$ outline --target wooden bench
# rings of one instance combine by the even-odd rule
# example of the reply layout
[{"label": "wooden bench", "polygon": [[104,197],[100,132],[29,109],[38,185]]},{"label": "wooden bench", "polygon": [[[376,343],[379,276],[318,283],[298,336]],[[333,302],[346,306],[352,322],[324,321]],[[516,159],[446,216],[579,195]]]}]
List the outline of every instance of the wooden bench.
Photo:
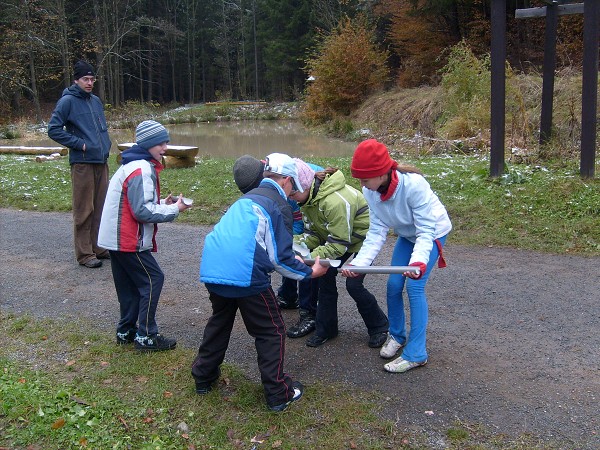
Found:
[{"label": "wooden bench", "polygon": [[[198,147],[193,146],[189,146],[167,145],[167,149],[163,158],[163,165],[167,168],[186,168],[195,166],[195,158],[198,153]],[[120,152],[132,147],[135,143],[124,143],[116,145]],[[117,157],[117,162],[121,163],[121,153]]]}]

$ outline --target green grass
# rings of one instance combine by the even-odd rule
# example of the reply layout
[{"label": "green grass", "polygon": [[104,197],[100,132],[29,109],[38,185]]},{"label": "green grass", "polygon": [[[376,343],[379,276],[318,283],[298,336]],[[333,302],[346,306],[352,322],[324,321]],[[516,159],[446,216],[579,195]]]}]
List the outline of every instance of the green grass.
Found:
[{"label": "green grass", "polygon": [[[421,168],[429,182],[449,211],[454,227],[449,239],[450,243],[519,248],[547,252],[577,254],[593,256],[600,255],[600,183],[599,179],[583,180],[579,177],[577,161],[559,161],[545,165],[508,165],[506,174],[496,180],[488,178],[489,162],[488,156],[470,155],[425,156],[405,159]],[[0,155],[0,206],[39,211],[69,211],[71,207],[70,176],[67,158],[36,164],[35,158],[11,155]],[[168,192],[181,193],[194,199],[194,207],[182,214],[178,220],[183,223],[211,225],[217,222],[227,208],[239,195],[232,176],[233,158],[198,158],[195,168],[164,170],[161,175],[161,188],[164,197]],[[315,158],[312,162],[325,166],[331,165],[340,168],[347,176],[347,182],[358,188],[358,183],[349,176],[350,157],[338,158]],[[110,157],[110,174],[116,170],[115,157]]]},{"label": "green grass", "polygon": [[[272,413],[266,408],[261,384],[249,380],[235,367],[225,364],[218,385],[209,395],[197,396],[189,368],[196,351],[183,348],[155,354],[139,354],[129,346],[117,347],[111,334],[94,331],[94,324],[34,319],[0,312],[0,334],[8,337],[0,348],[0,448],[21,449],[210,449],[268,448],[287,449],[407,449],[428,448],[428,437],[422,433],[399,431],[404,425],[381,419],[378,414],[383,394],[321,383],[307,386],[303,399],[283,413]],[[526,435],[513,438],[492,433],[479,425],[457,422],[445,431],[446,448],[477,449],[489,448],[538,449],[560,448]]]},{"label": "green grass", "polygon": [[10,333],[12,343],[2,348],[0,355],[0,445],[25,449],[30,443],[42,448],[134,448],[138,449],[197,448],[251,448],[253,439],[266,441],[269,448],[356,448],[388,448],[403,437],[390,432],[390,425],[376,418],[378,394],[355,393],[335,386],[309,386],[303,400],[281,415],[267,411],[261,385],[251,382],[232,366],[225,365],[218,387],[205,397],[196,395],[189,367],[194,355],[193,350],[183,349],[155,354],[138,354],[130,347],[116,347],[111,337],[89,331],[91,327],[64,326],[52,321],[3,315],[0,328],[5,335]]}]

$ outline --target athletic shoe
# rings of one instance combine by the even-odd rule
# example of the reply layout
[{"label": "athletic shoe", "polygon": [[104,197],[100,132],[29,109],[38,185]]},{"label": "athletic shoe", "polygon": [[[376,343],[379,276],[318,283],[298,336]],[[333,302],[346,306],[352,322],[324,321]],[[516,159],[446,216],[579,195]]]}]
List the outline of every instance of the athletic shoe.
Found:
[{"label": "athletic shoe", "polygon": [[388,335],[387,332],[381,332],[370,336],[368,343],[369,348],[378,348],[382,346],[386,341]]},{"label": "athletic shoe", "polygon": [[116,335],[116,341],[117,345],[122,345],[131,344],[134,342],[136,334],[137,334],[137,329],[131,329],[124,333],[121,333],[117,332]]},{"label": "athletic shoe", "polygon": [[283,309],[298,309],[299,307],[298,300],[296,299],[287,299],[283,297],[278,295],[277,298],[277,302],[280,308]]},{"label": "athletic shoe", "polygon": [[219,367],[218,372],[216,377],[214,380],[207,382],[201,382],[197,381],[195,382],[196,392],[199,395],[203,395],[207,394],[212,390],[212,386],[214,382],[218,380],[221,374],[221,370]]},{"label": "athletic shoe", "polygon": [[304,389],[303,385],[299,382],[295,381],[291,384],[294,390],[294,394],[292,398],[288,401],[279,405],[269,406],[269,410],[276,412],[281,412],[287,409],[290,404],[298,400],[302,397]]},{"label": "athletic shoe", "polygon": [[300,309],[300,317],[297,323],[293,326],[289,328],[286,334],[290,338],[297,338],[305,336],[315,330],[316,326],[315,316],[308,311]]},{"label": "athletic shoe", "polygon": [[380,357],[387,359],[393,358],[397,353],[404,345],[399,343],[390,335],[389,335],[386,342],[383,346],[380,351]]},{"label": "athletic shoe", "polygon": [[402,358],[403,357],[398,357],[397,359],[384,365],[385,370],[389,372],[396,373],[403,373],[414,368],[426,365],[428,361],[426,360],[422,362],[418,362],[408,361]]},{"label": "athletic shoe", "polygon": [[175,348],[177,343],[175,339],[166,338],[159,334],[154,334],[156,335],[144,336],[136,335],[134,344],[136,350],[144,352],[171,350]]},{"label": "athletic shoe", "polygon": [[[307,339],[306,344],[307,346],[312,347],[318,347],[322,345],[326,342],[331,338],[326,337],[322,337],[316,334],[314,334],[314,335]],[[335,337],[334,335],[332,338]]]},{"label": "athletic shoe", "polygon": [[80,264],[84,266],[84,267],[91,268],[97,268],[102,266],[102,261],[96,258],[93,258],[83,263]]}]

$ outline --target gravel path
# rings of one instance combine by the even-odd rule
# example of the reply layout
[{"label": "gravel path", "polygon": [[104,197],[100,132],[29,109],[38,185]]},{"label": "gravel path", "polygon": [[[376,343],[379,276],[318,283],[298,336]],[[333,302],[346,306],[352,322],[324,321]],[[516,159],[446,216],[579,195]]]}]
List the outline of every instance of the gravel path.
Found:
[{"label": "gravel path", "polygon": [[[455,246],[450,238],[446,251],[449,268],[434,271],[428,290],[430,320],[428,337],[429,365],[402,375],[385,373],[377,350],[368,348],[365,328],[340,279],[340,336],[318,349],[305,347],[304,338],[287,341],[286,369],[307,385],[317,382],[341,382],[352,388],[378,391],[384,395],[383,415],[395,421],[400,430],[425,431],[431,443],[441,442],[446,429],[456,420],[482,425],[492,431],[513,436],[528,432],[547,442],[559,442],[562,448],[600,449],[599,411],[600,387],[600,258],[549,255],[517,250]],[[34,314],[39,317],[86,317],[96,320],[101,328],[112,334],[119,312],[108,263],[99,269],[86,269],[74,263],[70,213],[40,213],[0,209],[0,307],[5,311]],[[197,276],[201,244],[210,227],[188,226],[175,223],[159,225],[157,258],[167,276],[157,317],[163,334],[176,337],[182,346],[196,348],[209,314],[208,296]],[[259,381],[253,343],[238,320],[226,360],[240,366],[251,377]],[[367,275],[366,283],[385,309],[385,275]],[[391,241],[376,263],[389,265]],[[297,311],[283,311],[290,323],[296,321]],[[274,274],[274,286],[279,286],[279,276]]]}]

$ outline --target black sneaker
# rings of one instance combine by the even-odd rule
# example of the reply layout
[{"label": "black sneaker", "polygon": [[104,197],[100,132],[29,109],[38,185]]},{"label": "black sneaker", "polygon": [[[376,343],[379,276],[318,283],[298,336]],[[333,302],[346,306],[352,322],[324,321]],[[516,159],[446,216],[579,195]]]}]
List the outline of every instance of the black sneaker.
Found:
[{"label": "black sneaker", "polygon": [[314,315],[305,310],[300,310],[300,317],[298,321],[294,326],[290,327],[286,334],[290,338],[297,338],[305,336],[315,330],[316,326],[316,323]]},{"label": "black sneaker", "polygon": [[195,383],[196,389],[196,393],[199,395],[204,395],[210,393],[212,389],[212,383],[201,383],[197,382]]},{"label": "black sneaker", "polygon": [[116,332],[116,341],[117,345],[124,345],[131,344],[134,342],[136,334],[137,334],[137,329],[131,329],[125,333]]},{"label": "black sneaker", "polygon": [[298,300],[296,299],[287,299],[283,297],[278,295],[277,298],[277,302],[280,308],[285,309],[298,309],[299,307]]},{"label": "black sneaker", "polygon": [[388,334],[387,332],[381,332],[370,336],[368,343],[369,348],[378,348],[382,347],[385,342],[386,342]]},{"label": "black sneaker", "polygon": [[[331,338],[326,337],[322,337],[316,334],[314,334],[314,335],[307,339],[306,344],[307,346],[312,347],[318,347],[322,345],[326,342]],[[335,337],[334,335],[332,338]]]},{"label": "black sneaker", "polygon": [[166,338],[159,334],[154,334],[156,335],[144,336],[136,335],[134,344],[136,350],[145,352],[158,351],[171,350],[175,348],[177,344],[175,339]]},{"label": "black sneaker", "polygon": [[281,412],[287,409],[290,404],[298,400],[302,397],[304,389],[303,385],[299,382],[295,381],[291,384],[294,390],[294,394],[292,398],[288,401],[279,405],[269,406],[269,410],[276,412]]},{"label": "black sneaker", "polygon": [[199,395],[203,395],[207,394],[211,392],[213,383],[215,383],[219,378],[221,374],[221,370],[219,366],[218,372],[216,378],[211,381],[207,382],[201,382],[197,381],[195,382],[196,392]]}]

